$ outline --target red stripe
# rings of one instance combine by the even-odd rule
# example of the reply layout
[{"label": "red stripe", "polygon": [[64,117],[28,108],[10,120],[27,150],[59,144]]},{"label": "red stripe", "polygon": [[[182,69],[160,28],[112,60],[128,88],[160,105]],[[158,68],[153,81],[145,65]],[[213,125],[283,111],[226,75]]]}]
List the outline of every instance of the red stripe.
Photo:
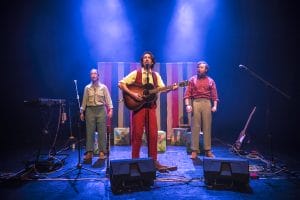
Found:
[{"label": "red stripe", "polygon": [[[104,83],[107,87],[111,95],[112,76],[112,71],[113,63],[109,62],[105,63],[103,63],[102,67],[103,85]],[[111,119],[108,118],[107,121],[107,125],[111,125]]]},{"label": "red stripe", "polygon": [[[178,100],[178,90],[174,90],[176,91],[172,91],[172,121],[173,119],[172,127],[175,128],[179,126],[179,119]],[[172,64],[172,79],[173,83],[178,82],[178,65],[176,64]]]}]

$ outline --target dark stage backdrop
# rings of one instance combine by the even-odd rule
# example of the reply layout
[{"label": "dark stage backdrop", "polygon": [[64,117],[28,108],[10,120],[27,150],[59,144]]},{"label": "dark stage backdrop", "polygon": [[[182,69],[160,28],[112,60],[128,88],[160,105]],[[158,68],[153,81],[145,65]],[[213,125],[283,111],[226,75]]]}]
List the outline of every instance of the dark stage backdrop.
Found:
[{"label": "dark stage backdrop", "polygon": [[[193,54],[186,56],[167,56],[164,49],[167,29],[175,3],[170,4],[166,1],[146,0],[144,4],[133,1],[123,1],[125,13],[129,15],[127,24],[132,25],[132,39],[135,45],[131,57],[121,53],[124,49],[117,47],[115,53],[109,56],[100,52],[95,52],[94,43],[87,38],[82,12],[82,4],[86,1],[10,1],[1,1],[1,114],[3,118],[1,122],[1,146],[4,150],[28,145],[37,144],[40,131],[40,115],[37,110],[24,106],[23,101],[41,97],[65,99],[73,105],[73,117],[76,112],[76,94],[73,80],[78,80],[79,94],[81,98],[84,86],[89,83],[89,70],[93,67],[97,67],[98,62],[114,62],[137,63],[144,50],[154,51],[158,63],[179,63],[196,62],[200,60],[205,60],[211,65],[210,74],[217,83],[220,99],[218,112],[214,114],[213,127],[213,137],[218,137],[232,144],[243,127],[253,107],[258,106],[249,127],[249,133],[252,145],[268,150],[268,140],[266,128],[266,107],[270,104],[269,129],[273,136],[274,147],[276,151],[295,153],[299,145],[299,87],[297,70],[299,63],[299,15],[296,11],[297,4],[286,1],[262,1],[258,0],[248,1],[217,1],[215,9],[210,21],[206,26],[207,33],[203,39],[203,55]],[[291,96],[290,101],[277,92],[267,87],[260,81],[246,71],[237,66],[243,63],[262,77]],[[160,112],[161,126],[166,126],[169,110]],[[159,68],[166,83],[170,83],[168,78],[167,67]],[[112,71],[111,79],[116,80],[120,78]],[[161,96],[161,104],[167,102],[167,96]],[[65,130],[62,134],[67,137],[69,132]],[[118,98],[114,92],[114,105]],[[189,76],[183,72],[183,79]],[[171,116],[173,120],[181,116]],[[143,5],[152,5],[148,9]],[[128,123],[128,118],[124,118],[124,122]],[[124,67],[124,73],[129,70]],[[203,24],[194,24],[201,27]],[[115,116],[119,115],[115,110]]]}]

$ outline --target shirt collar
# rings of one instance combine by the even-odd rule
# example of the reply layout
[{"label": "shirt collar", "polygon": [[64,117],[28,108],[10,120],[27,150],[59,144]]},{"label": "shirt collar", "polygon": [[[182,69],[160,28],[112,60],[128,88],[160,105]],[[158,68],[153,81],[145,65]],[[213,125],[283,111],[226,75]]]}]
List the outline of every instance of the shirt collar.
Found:
[{"label": "shirt collar", "polygon": [[101,85],[100,81],[98,81],[94,86],[92,82],[90,83],[90,87],[100,87]]},{"label": "shirt collar", "polygon": [[[142,73],[146,73],[145,74],[147,73],[145,69],[143,67],[142,69]],[[149,69],[149,73],[152,73],[152,69]]]}]

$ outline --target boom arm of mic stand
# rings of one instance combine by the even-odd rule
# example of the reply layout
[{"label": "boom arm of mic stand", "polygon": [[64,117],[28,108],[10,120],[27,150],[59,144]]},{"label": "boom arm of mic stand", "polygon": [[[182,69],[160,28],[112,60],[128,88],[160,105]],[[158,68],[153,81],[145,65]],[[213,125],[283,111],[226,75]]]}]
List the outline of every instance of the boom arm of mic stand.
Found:
[{"label": "boom arm of mic stand", "polygon": [[249,68],[247,67],[246,71],[250,71],[248,72],[259,80],[261,81],[267,86],[271,88],[277,92],[279,93],[286,98],[290,100],[292,98],[284,92],[282,91],[278,88],[273,85],[269,82],[265,80],[260,76],[253,71]]}]

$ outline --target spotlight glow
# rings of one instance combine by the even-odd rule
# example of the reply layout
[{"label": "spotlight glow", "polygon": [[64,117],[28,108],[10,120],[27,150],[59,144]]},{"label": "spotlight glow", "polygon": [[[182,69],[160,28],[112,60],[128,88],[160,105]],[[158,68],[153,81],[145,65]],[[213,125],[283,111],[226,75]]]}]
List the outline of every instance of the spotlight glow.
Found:
[{"label": "spotlight glow", "polygon": [[203,55],[204,38],[205,38],[210,17],[212,16],[216,4],[214,0],[196,0],[192,1],[178,0],[174,15],[169,27],[167,37],[167,43],[165,51],[165,55],[169,61],[184,60],[192,59],[196,56],[198,58]]},{"label": "spotlight glow", "polygon": [[91,50],[91,54],[99,59],[111,60],[115,59],[129,60],[133,58],[132,52],[134,52],[133,48],[134,46],[132,40],[132,32],[124,11],[124,7],[121,1],[117,0],[105,0],[101,1],[95,0],[83,0],[82,11],[83,23],[86,35],[90,43]]}]

